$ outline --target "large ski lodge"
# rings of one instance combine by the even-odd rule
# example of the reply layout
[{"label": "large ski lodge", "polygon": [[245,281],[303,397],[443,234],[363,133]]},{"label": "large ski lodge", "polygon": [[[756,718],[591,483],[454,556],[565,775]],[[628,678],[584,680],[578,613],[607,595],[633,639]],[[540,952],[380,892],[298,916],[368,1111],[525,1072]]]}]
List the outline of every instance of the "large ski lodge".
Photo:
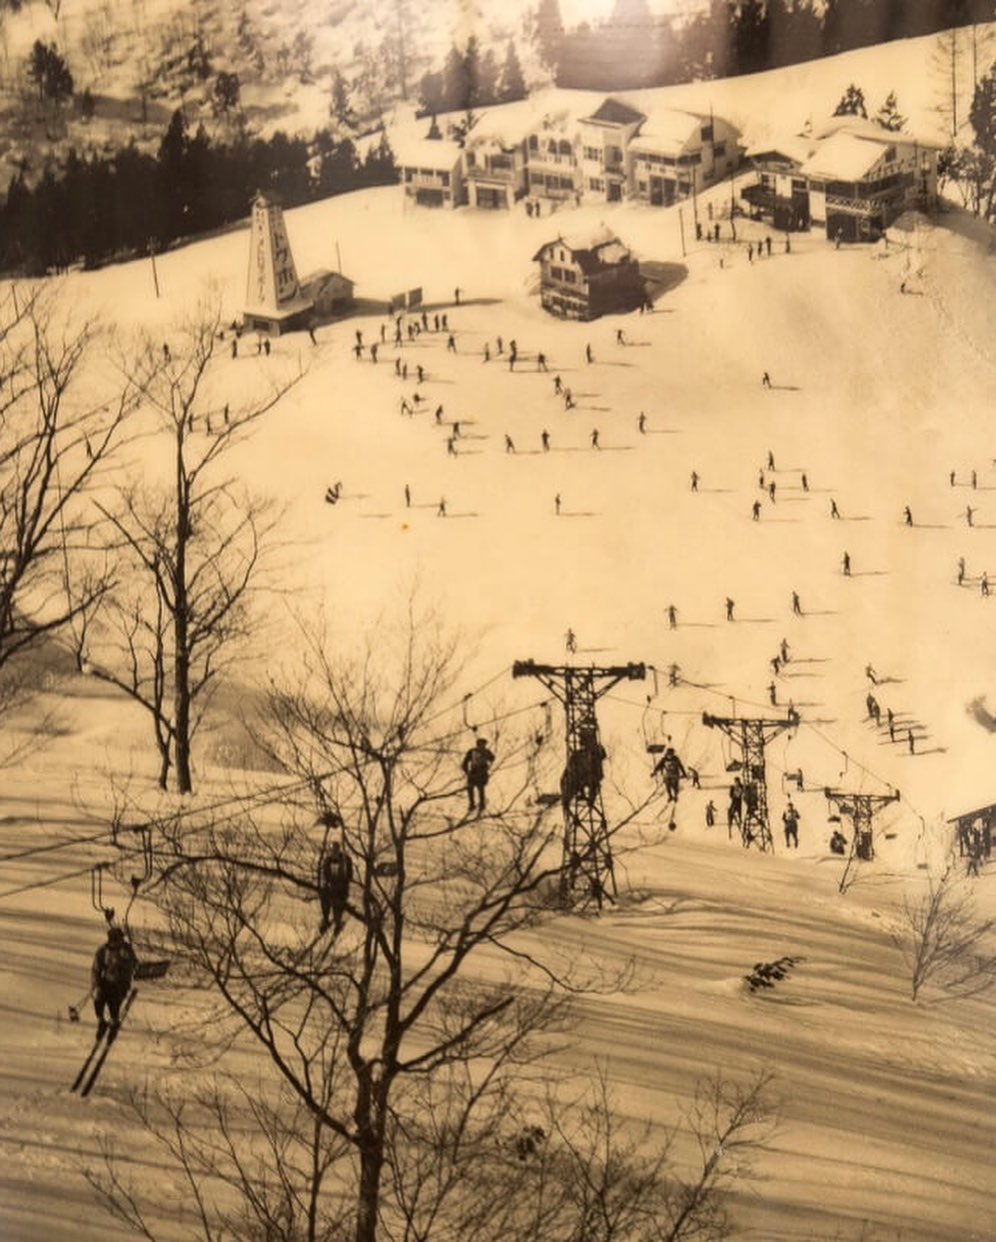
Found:
[{"label": "large ski lodge", "polygon": [[741,196],[755,214],[770,217],[775,228],[791,231],[825,227],[827,238],[847,242],[876,240],[900,214],[910,209],[929,210],[936,206],[938,145],[903,132],[889,131],[871,121],[853,116],[835,116],[807,135],[792,136],[776,144],[748,151],[747,157],[758,173],[757,182],[742,189]]},{"label": "large ski lodge", "polygon": [[743,154],[737,129],[721,118],[673,109],[654,109],[648,114],[615,96],[606,98],[596,110],[581,117],[567,105],[542,108],[542,98],[509,104],[483,115],[464,137],[462,149],[446,139],[422,139],[397,153],[405,198],[417,204],[507,209],[523,197],[554,202],[611,202],[631,199],[662,207],[692,196],[736,170]]}]

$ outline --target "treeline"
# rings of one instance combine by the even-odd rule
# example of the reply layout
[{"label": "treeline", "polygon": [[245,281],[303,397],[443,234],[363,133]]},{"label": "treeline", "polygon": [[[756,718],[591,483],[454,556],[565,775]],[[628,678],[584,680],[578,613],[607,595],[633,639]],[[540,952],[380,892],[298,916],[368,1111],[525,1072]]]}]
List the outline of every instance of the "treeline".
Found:
[{"label": "treeline", "polygon": [[681,26],[651,14],[646,0],[618,0],[608,21],[593,28],[584,23],[572,32],[564,29],[557,0],[540,0],[534,31],[541,55],[561,87],[615,90],[740,75],[793,64],[891,40],[926,35],[949,27],[996,20],[996,0],[806,0],[711,0],[708,9]]},{"label": "treeline", "polygon": [[441,71],[425,73],[420,81],[419,92],[423,115],[464,110],[470,111],[477,107],[511,102],[524,98],[527,92],[522,68],[514,42],[509,40],[501,66],[491,48],[481,53],[476,37],[471,36],[463,52],[453,44]]},{"label": "treeline", "polygon": [[255,191],[275,192],[288,207],[360,188],[397,182],[399,172],[385,137],[361,159],[350,139],[336,140],[324,129],[308,140],[276,133],[268,140],[243,138],[227,143],[212,142],[202,126],[191,134],[180,110],[175,111],[155,156],[143,153],[132,144],[109,157],[81,157],[73,150],[60,168],[50,165],[33,187],[22,172],[12,181],[0,212],[0,271],[37,275],[81,261],[86,267],[147,252],[246,217]]}]

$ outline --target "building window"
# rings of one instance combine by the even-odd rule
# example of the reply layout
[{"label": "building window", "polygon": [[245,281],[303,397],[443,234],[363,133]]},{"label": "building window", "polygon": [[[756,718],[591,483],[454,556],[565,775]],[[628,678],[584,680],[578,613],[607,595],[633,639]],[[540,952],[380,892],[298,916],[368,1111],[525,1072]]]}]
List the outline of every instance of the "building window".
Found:
[{"label": "building window", "polygon": [[589,190],[599,192],[604,191],[604,182],[598,178],[589,178]]},{"label": "building window", "polygon": [[[804,179],[797,178],[793,178],[791,183],[793,192],[804,192],[806,188],[806,183]],[[811,184],[811,188],[816,188],[812,183]]]},{"label": "building window", "polygon": [[575,272],[570,269],[563,269],[562,276],[565,283],[576,283],[577,277]]},{"label": "building window", "polygon": [[701,140],[704,142],[712,142],[714,135],[714,128],[711,123],[702,126],[701,131]]},{"label": "building window", "polygon": [[584,159],[593,160],[597,161],[601,158],[601,154],[598,148],[587,146],[584,149]]},{"label": "building window", "polygon": [[896,157],[896,146],[889,146],[885,152],[884,159],[886,163],[895,161]]},{"label": "building window", "polygon": [[563,269],[558,266],[551,266],[550,271],[550,275],[553,280],[562,281],[564,273]]},{"label": "building window", "polygon": [[622,150],[614,146],[607,146],[605,149],[605,159],[608,164],[618,164],[622,162]]},{"label": "building window", "polygon": [[444,171],[440,175],[441,182],[443,186],[449,186],[450,180],[450,174]]},{"label": "building window", "polygon": [[404,168],[404,178],[406,182],[411,182],[413,178],[413,170],[410,168]]},{"label": "building window", "polygon": [[726,152],[726,142],[716,142],[714,145],[714,156],[718,159],[724,157]]},{"label": "building window", "polygon": [[474,167],[476,160],[475,154],[471,151],[467,151],[465,154],[466,163],[468,167]]},{"label": "building window", "polygon": [[648,189],[648,184],[646,180],[638,181],[638,192],[641,194],[646,194]]},{"label": "building window", "polygon": [[573,149],[570,142],[563,138],[558,144],[558,150],[559,154],[564,156],[569,157],[573,154]]},{"label": "building window", "polygon": [[574,186],[573,178],[569,177],[559,177],[559,188],[563,190],[573,190]]},{"label": "building window", "polygon": [[528,141],[529,150],[532,152],[538,152],[539,148],[539,143],[537,135],[530,135]]}]

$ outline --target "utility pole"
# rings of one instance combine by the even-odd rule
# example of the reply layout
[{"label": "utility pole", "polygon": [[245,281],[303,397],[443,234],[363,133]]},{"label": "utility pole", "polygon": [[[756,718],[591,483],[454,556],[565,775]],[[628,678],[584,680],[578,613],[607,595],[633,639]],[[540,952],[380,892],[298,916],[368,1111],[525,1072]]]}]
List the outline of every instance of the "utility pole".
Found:
[{"label": "utility pole", "polygon": [[853,860],[869,861],[874,858],[874,850],[872,825],[873,817],[885,806],[900,799],[900,794],[898,790],[888,794],[877,794],[856,793],[825,787],[823,791],[831,810],[835,805],[839,814],[851,820],[853,828],[851,844],[846,866],[839,885],[839,891],[844,892],[847,885],[847,877]]},{"label": "utility pole", "polygon": [[678,207],[678,217],[680,237],[682,257],[686,257],[686,250],[684,233],[682,208]]},{"label": "utility pole", "polygon": [[719,729],[727,735],[740,752],[740,762],[743,780],[742,822],[741,826],[742,842],[745,848],[755,843],[764,852],[773,851],[773,842],[770,828],[765,765],[765,746],[784,730],[796,727],[799,722],[798,714],[791,709],[789,716],[784,720],[764,718],[721,717],[703,713],[703,723],[706,727]]},{"label": "utility pole", "polygon": [[605,752],[600,743],[596,713],[596,701],[623,680],[645,680],[646,672],[644,663],[607,667],[555,666],[527,660],[513,663],[512,678],[530,676],[539,679],[564,706],[566,717],[566,762],[559,787],[565,830],[559,895],[564,904],[582,904],[594,900],[600,912],[604,897],[614,898],[616,891],[611,844],[601,793]]}]

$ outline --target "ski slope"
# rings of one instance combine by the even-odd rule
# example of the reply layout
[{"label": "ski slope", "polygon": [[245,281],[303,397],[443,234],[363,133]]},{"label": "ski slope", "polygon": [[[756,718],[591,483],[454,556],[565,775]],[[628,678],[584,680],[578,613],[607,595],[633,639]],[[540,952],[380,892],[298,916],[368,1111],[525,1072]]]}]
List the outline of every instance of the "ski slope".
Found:
[{"label": "ski slope", "polygon": [[[563,916],[539,933],[545,948],[606,964],[635,960],[638,989],[587,1001],[560,1064],[585,1075],[603,1057],[627,1112],[672,1124],[701,1072],[772,1067],[782,1108],[774,1143],[734,1206],[742,1238],[979,1240],[990,1238],[994,999],[912,1005],[890,931],[950,843],[944,817],[993,801],[993,735],[967,709],[996,688],[991,608],[978,587],[983,571],[996,579],[996,350],[993,335],[996,256],[978,224],[955,210],[893,230],[888,246],[837,249],[815,234],[772,239],[772,255],[748,261],[745,246],[769,235],[763,225],[738,224],[739,244],[690,244],[683,255],[677,214],[619,205],[544,217],[402,210],[400,191],[385,188],[309,206],[286,215],[299,272],[330,265],[337,246],[366,310],[317,334],[282,337],[269,358],[221,349],[210,380],[221,403],[304,366],[307,374],[230,462],[241,480],[283,504],[280,590],[269,594],[240,680],[249,686],[294,657],[295,617],[326,611],[334,638],[349,648],[402,611],[413,587],[467,638],[466,690],[496,678],[487,700],[504,711],[537,702],[539,689],[509,676],[516,658],[563,662],[566,629],[577,634],[579,662],[647,661],[658,677],[618,687],[599,710],[612,780],[636,800],[650,789],[648,744],[670,735],[704,787],[683,793],[674,834],[627,860],[622,900],[598,920]],[[96,1208],[79,1170],[115,1134],[142,1175],[155,1175],[160,1157],[126,1120],[127,1087],[185,1081],[169,1026],[195,1003],[169,982],[146,986],[86,1105],[66,1092],[90,1041],[64,1014],[83,990],[103,920],[90,907],[88,868],[103,855],[85,845],[11,861],[11,853],[105,827],[113,778],[141,785],[155,770],[142,715],[83,678],[61,675],[11,730],[29,732],[52,709],[49,746],[0,774],[3,1083],[0,1087],[0,1236],[7,1242],[88,1242],[126,1236]],[[65,278],[64,297],[114,323],[122,339],[137,327],[175,342],[175,322],[204,296],[219,299],[226,322],[241,310],[249,235],[242,229],[158,257],[159,299],[146,262]],[[650,313],[568,325],[538,308],[530,256],[553,235],[604,225],[676,279]],[[803,722],[769,747],[769,784],[775,828],[790,792],[802,815],[799,851],[745,852],[725,832],[728,749],[701,713],[781,714],[791,700]],[[828,853],[825,786],[903,794],[876,819],[876,856],[840,895],[841,861]],[[377,365],[351,355],[357,328],[369,343],[390,320],[370,303],[421,285],[431,329],[401,349],[409,380],[395,376],[391,329]],[[754,963],[790,954],[802,961],[772,994],[748,995],[741,979]],[[226,789],[243,774],[223,770],[209,740],[198,754],[198,798]],[[895,743],[866,719],[869,662],[900,727]],[[162,465],[154,442],[139,444],[127,469],[153,475]],[[784,638],[792,653],[769,706],[770,662]],[[417,363],[426,369],[421,413],[404,417]],[[991,865],[974,887],[982,910],[996,911]],[[515,371],[497,351],[497,336],[519,345]],[[259,1066],[246,1054],[228,1067],[248,1081]],[[446,313],[457,352],[430,324]],[[554,374],[574,392],[571,412],[554,391]],[[344,498],[332,508],[322,496],[339,479]],[[720,810],[716,828],[704,827],[708,799]],[[955,585],[957,557],[965,556],[969,582]],[[804,792],[784,777],[802,769]]]}]

